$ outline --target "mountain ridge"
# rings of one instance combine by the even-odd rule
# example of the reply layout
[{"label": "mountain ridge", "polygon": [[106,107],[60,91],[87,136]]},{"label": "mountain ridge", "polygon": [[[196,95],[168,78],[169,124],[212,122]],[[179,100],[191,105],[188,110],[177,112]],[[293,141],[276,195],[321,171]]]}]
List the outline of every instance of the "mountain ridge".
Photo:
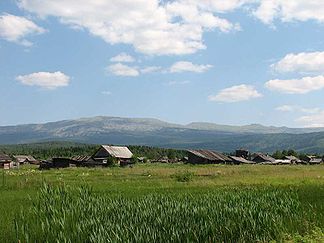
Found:
[{"label": "mountain ridge", "polygon": [[230,152],[238,148],[243,147],[255,151],[271,152],[276,150],[289,149],[312,152],[324,152],[324,128],[295,128],[267,126],[256,124],[241,126],[221,125],[213,123],[195,122],[184,125],[166,122],[158,119],[150,118],[129,118],[105,116],[98,116],[71,120],[66,120],[36,124],[25,124],[13,126],[0,126],[0,144],[15,144],[54,141],[69,141],[85,143],[92,143],[96,144],[101,143],[113,144],[142,145],[176,148],[199,148],[212,149],[226,152]]}]

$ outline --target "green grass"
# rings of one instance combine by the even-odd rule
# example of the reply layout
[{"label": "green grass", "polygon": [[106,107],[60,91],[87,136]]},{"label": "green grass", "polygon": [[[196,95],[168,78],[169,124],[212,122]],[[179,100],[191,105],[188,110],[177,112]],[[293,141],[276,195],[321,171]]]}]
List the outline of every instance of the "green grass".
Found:
[{"label": "green grass", "polygon": [[[244,242],[267,242],[273,239],[280,242],[284,239],[291,242],[321,242],[324,226],[324,166],[266,166],[250,165],[240,166],[218,165],[146,164],[138,164],[131,168],[71,168],[59,170],[39,171],[31,167],[23,168],[19,171],[10,171],[5,174],[6,183],[0,187],[0,242],[17,242],[14,220],[17,217],[20,226],[24,225],[32,230],[19,230],[19,238],[23,240],[27,232],[33,243],[37,238],[48,236],[49,242],[56,237],[76,242],[74,237],[81,237],[86,242],[110,239],[114,242],[139,239],[146,243],[154,236],[157,242],[171,238],[174,242],[189,241]],[[64,231],[77,226],[81,222],[89,227],[88,231],[80,226],[85,235],[74,236]],[[54,229],[38,227],[41,221],[33,220],[33,216],[51,224]],[[47,205],[51,205],[56,212],[52,217],[44,215]],[[63,221],[67,227],[59,237],[60,225]],[[77,197],[81,185],[88,185],[82,190],[83,196]],[[50,187],[45,190],[42,186],[45,181]],[[58,190],[63,191],[65,196],[59,196]],[[89,213],[93,217],[86,217],[85,212]],[[90,238],[90,231],[95,238]],[[70,220],[76,216],[78,220]],[[28,212],[33,209],[34,214]],[[66,206],[61,207],[64,201]]]},{"label": "green grass", "polygon": [[304,230],[304,218],[309,216],[302,213],[297,194],[293,192],[283,192],[276,189],[222,190],[212,193],[196,195],[189,194],[185,195],[170,195],[152,194],[135,198],[115,197],[104,195],[96,195],[87,187],[72,188],[62,187],[49,187],[45,185],[42,189],[36,204],[32,208],[31,212],[23,212],[16,220],[18,240],[25,242],[82,242],[214,242],[266,242],[270,240],[282,240],[286,233]]}]

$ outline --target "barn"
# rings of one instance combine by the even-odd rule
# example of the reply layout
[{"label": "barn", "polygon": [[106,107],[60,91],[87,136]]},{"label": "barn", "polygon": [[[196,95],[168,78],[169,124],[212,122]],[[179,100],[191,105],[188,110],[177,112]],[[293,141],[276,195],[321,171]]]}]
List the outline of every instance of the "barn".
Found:
[{"label": "barn", "polygon": [[112,163],[123,165],[131,163],[132,161],[133,154],[132,153],[127,147],[123,146],[119,146],[101,145],[101,147],[96,151],[92,157],[92,158],[95,162],[100,164],[103,165],[108,165]]},{"label": "barn", "polygon": [[188,163],[195,164],[214,164],[227,163],[231,163],[232,161],[228,156],[224,155],[221,153],[209,150],[188,150]]}]

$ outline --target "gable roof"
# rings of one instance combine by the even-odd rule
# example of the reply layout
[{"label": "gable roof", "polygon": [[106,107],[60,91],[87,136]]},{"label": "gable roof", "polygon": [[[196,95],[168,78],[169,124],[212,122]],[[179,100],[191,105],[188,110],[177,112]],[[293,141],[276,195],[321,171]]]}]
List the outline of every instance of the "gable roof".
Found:
[{"label": "gable roof", "polygon": [[258,157],[265,161],[274,162],[275,162],[275,159],[272,157],[268,155],[260,153],[256,153],[253,160]]},{"label": "gable roof", "polygon": [[221,154],[221,153],[209,150],[188,150],[188,152],[193,154],[199,157],[212,161],[231,161],[231,159],[225,155]]},{"label": "gable roof", "polygon": [[127,148],[128,147],[118,146],[102,145],[101,147],[109,153],[112,157],[119,158],[129,159],[133,157],[133,156],[132,152]]},{"label": "gable roof", "polygon": [[3,153],[0,153],[0,162],[9,162],[13,160],[10,158],[11,157]]},{"label": "gable roof", "polygon": [[27,155],[18,155],[14,156],[14,157],[17,161],[21,163],[27,161],[31,162],[35,162],[37,161],[33,156],[29,155],[25,156]]}]

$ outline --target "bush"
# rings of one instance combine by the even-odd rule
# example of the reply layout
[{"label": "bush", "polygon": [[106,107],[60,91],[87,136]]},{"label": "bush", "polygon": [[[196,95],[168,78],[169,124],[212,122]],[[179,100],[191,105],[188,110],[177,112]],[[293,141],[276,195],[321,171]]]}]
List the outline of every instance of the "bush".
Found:
[{"label": "bush", "polygon": [[194,173],[187,171],[185,172],[181,172],[177,173],[174,175],[172,176],[177,180],[175,181],[182,182],[189,182],[193,180],[194,174]]}]

